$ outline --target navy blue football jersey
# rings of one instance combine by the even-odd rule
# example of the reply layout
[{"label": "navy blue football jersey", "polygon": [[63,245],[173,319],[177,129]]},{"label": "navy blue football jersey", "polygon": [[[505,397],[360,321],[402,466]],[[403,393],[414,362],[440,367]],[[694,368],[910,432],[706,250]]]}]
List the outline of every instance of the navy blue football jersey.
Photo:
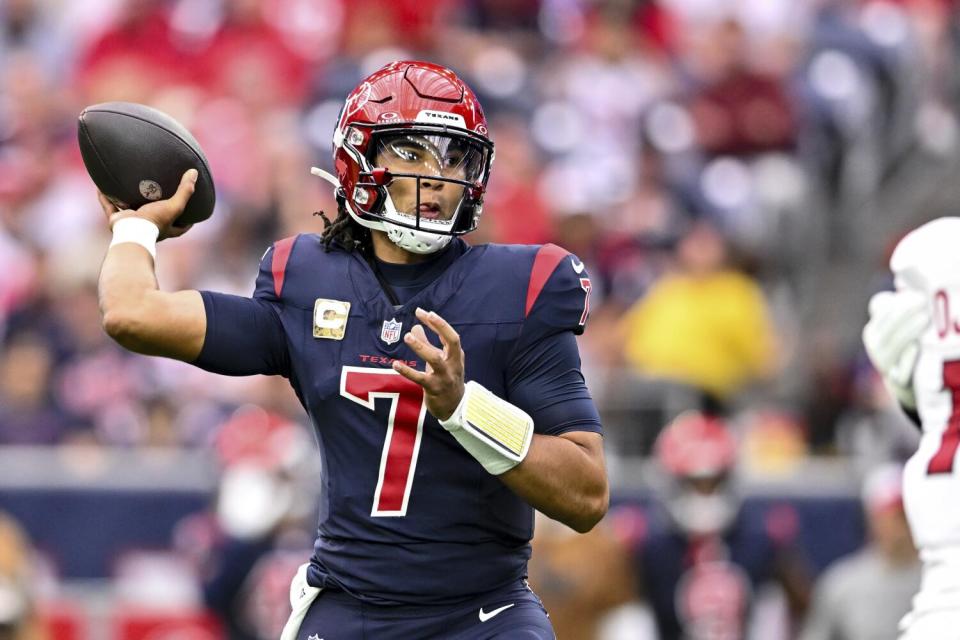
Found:
[{"label": "navy blue football jersey", "polygon": [[[393,305],[364,256],[335,247],[327,253],[316,235],[303,235],[277,242],[264,256],[252,299],[202,291],[208,324],[204,348],[195,364],[211,371],[232,375],[266,374],[287,376],[313,423],[322,459],[324,489],[316,545],[309,578],[312,585],[340,589],[371,603],[455,603],[524,578],[533,526],[532,508],[483,468],[427,413],[422,388],[391,370],[391,363],[398,359],[421,371],[424,365],[401,338],[414,325],[416,307],[436,312],[458,331],[465,354],[465,375],[532,415],[537,433],[557,435],[574,430],[600,432],[600,422],[580,371],[574,335],[583,332],[589,311],[590,280],[580,260],[557,246],[468,245],[457,238],[449,249],[457,256],[436,279],[402,305]],[[427,330],[431,342],[440,347],[439,338]]]},{"label": "navy blue football jersey", "polygon": [[636,561],[642,579],[644,592],[656,619],[659,636],[663,640],[679,640],[699,636],[705,628],[723,638],[743,638],[747,636],[747,623],[757,590],[764,584],[775,580],[778,564],[795,551],[792,539],[778,539],[771,529],[772,512],[748,513],[742,510],[724,533],[715,539],[689,537],[674,528],[664,510],[652,509],[646,534],[637,553]]}]

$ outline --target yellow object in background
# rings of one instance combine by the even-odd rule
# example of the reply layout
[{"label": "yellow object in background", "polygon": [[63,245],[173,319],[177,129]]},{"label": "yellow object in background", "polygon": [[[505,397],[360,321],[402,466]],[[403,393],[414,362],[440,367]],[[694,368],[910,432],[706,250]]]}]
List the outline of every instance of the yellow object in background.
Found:
[{"label": "yellow object in background", "polygon": [[681,274],[667,275],[654,285],[645,297],[632,307],[625,318],[625,353],[628,362],[641,374],[681,382],[707,391],[721,399],[730,396],[748,383],[769,374],[773,364],[775,338],[762,292],[754,281],[739,272],[724,270],[713,273],[692,275]]}]

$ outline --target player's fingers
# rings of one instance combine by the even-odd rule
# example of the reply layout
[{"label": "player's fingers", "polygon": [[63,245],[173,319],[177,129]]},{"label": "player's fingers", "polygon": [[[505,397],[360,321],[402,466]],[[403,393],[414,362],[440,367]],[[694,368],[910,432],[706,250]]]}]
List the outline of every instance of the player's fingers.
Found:
[{"label": "player's fingers", "polygon": [[428,342],[421,326],[416,324],[413,329],[404,336],[405,343],[419,356],[432,365],[434,369],[443,366],[443,352]]},{"label": "player's fingers", "polygon": [[101,192],[97,189],[97,194],[100,205],[104,213],[109,219],[112,215],[118,211],[118,208]]},{"label": "player's fingers", "polygon": [[459,335],[448,322],[435,312],[428,312],[419,307],[416,311],[417,317],[439,335],[442,342],[446,348],[448,357],[459,358],[461,348]]},{"label": "player's fingers", "polygon": [[463,358],[462,353],[458,347],[456,350],[460,358],[450,358],[449,353],[450,349],[445,344],[442,350],[435,347],[427,340],[425,331],[421,325],[415,325],[411,330],[417,338],[434,349],[434,358],[427,359],[426,366],[428,373],[437,371],[443,380],[455,379],[462,376],[463,369],[462,362]]},{"label": "player's fingers", "polygon": [[399,361],[394,361],[392,364],[392,369],[404,377],[422,386],[425,386],[428,380],[428,376],[426,373],[418,371]]},{"label": "player's fingers", "polygon": [[419,339],[425,342],[429,342],[428,341],[425,330],[424,330],[422,325],[415,325],[411,328],[411,332]]},{"label": "player's fingers", "polygon": [[183,174],[176,192],[169,200],[170,204],[176,207],[178,211],[182,211],[186,206],[190,198],[193,194],[198,176],[198,171],[195,169],[190,169]]},{"label": "player's fingers", "polygon": [[181,227],[172,225],[168,226],[164,232],[160,234],[159,240],[170,238],[178,237],[183,235],[192,228],[192,224]]}]

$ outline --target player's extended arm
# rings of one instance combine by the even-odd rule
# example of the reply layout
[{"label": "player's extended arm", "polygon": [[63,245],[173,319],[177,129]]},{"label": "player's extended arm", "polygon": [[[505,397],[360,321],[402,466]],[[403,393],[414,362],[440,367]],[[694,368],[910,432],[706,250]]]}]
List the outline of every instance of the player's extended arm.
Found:
[{"label": "player's extended arm", "polygon": [[[395,371],[424,387],[428,411],[491,473],[498,476],[504,483],[536,509],[580,532],[589,531],[606,513],[609,501],[609,489],[606,475],[601,436],[595,433],[572,432],[557,436],[534,434],[532,422],[526,414],[472,382],[464,385],[464,356],[457,332],[436,313],[417,309],[417,317],[440,336],[444,349],[438,349],[428,342],[422,326],[416,325],[403,339],[426,363],[426,371],[420,372],[398,361],[393,364]],[[493,443],[489,436],[494,433],[500,434],[501,442]]]},{"label": "player's extended arm", "polygon": [[[203,345],[206,329],[205,307],[198,291],[163,292],[159,290],[155,274],[153,253],[150,248],[155,240],[182,235],[190,227],[178,228],[171,224],[182,212],[194,190],[196,170],[185,172],[176,193],[171,198],[147,204],[136,211],[119,211],[101,194],[100,201],[115,237],[102,264],[98,288],[103,327],[107,334],[125,348],[141,354],[163,356],[188,361],[194,360],[199,354]],[[159,230],[153,237],[151,224]]]},{"label": "player's extended arm", "polygon": [[532,506],[546,515],[567,525],[581,533],[591,530],[606,514],[609,503],[609,493],[601,434],[577,431],[555,436],[535,434],[527,454],[522,462],[499,476],[502,481]]}]

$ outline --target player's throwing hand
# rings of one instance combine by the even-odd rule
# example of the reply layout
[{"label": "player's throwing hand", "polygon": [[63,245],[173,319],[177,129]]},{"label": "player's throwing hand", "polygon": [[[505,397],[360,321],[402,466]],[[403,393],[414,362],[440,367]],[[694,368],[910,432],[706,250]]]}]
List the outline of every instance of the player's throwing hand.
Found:
[{"label": "player's throwing hand", "polygon": [[118,210],[108,198],[98,191],[98,197],[102,208],[111,229],[118,220],[133,217],[145,219],[156,225],[160,230],[158,240],[180,236],[187,232],[192,226],[177,227],[172,224],[183,212],[194,192],[198,174],[194,168],[184,172],[177,190],[170,198],[149,203],[136,210]]},{"label": "player's throwing hand", "polygon": [[442,350],[432,345],[427,339],[422,325],[416,325],[404,337],[405,343],[426,362],[425,372],[418,371],[398,361],[393,362],[394,370],[424,388],[428,411],[440,421],[450,418],[459,405],[464,393],[464,353],[461,347],[460,337],[450,324],[434,312],[428,312],[419,308],[415,311],[417,318],[439,335],[443,348]]}]

